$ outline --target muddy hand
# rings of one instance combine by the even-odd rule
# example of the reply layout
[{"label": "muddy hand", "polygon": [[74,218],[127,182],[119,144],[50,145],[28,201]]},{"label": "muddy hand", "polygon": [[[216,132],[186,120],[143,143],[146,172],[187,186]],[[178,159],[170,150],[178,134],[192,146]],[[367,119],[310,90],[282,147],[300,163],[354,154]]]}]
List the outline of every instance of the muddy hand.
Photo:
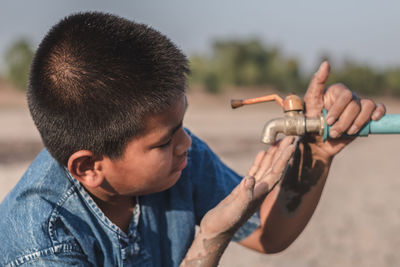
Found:
[{"label": "muddy hand", "polygon": [[364,99],[360,98],[343,84],[334,84],[324,91],[327,79],[329,75],[330,69],[329,63],[325,61],[321,65],[319,69],[315,74],[311,81],[304,98],[307,117],[319,117],[323,108],[329,110],[326,119],[328,124],[333,125],[330,130],[330,136],[338,139],[330,139],[323,143],[319,140],[319,146],[329,158],[335,155],[354,139],[352,138],[338,138],[344,133],[353,134],[359,131],[370,119],[377,120],[381,118],[385,113],[385,106],[382,104],[377,104],[373,101],[369,99]]},{"label": "muddy hand", "polygon": [[295,149],[294,141],[294,137],[286,137],[274,145],[267,151],[262,151],[258,153],[248,173],[239,185],[221,202],[213,209],[206,214],[201,222],[200,227],[201,231],[214,235],[227,233],[232,234],[257,210],[266,196],[281,178],[288,162]]},{"label": "muddy hand", "polygon": [[294,137],[286,137],[282,141],[277,143],[270,148],[268,152],[262,151],[257,155],[253,164],[248,173],[238,186],[224,199],[214,208],[205,214],[200,224],[200,229],[180,266],[198,266],[206,267],[217,266],[220,259],[224,251],[238,228],[246,222],[250,217],[259,207],[264,199],[267,195],[281,178],[288,162],[295,149],[294,141]]}]

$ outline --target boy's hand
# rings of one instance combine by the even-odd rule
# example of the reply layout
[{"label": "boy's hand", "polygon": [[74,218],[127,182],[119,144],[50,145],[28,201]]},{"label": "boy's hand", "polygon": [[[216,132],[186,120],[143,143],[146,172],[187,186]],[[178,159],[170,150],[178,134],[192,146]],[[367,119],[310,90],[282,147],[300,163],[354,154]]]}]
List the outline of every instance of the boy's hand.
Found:
[{"label": "boy's hand", "polygon": [[252,165],[247,174],[239,185],[223,200],[214,208],[207,213],[203,218],[200,225],[202,231],[211,235],[216,235],[225,233],[229,233],[233,234],[258,208],[269,192],[281,178],[287,164],[295,149],[294,137],[288,136],[270,147],[268,151],[260,151],[257,155]]},{"label": "boy's hand", "polygon": [[325,143],[318,137],[316,143],[323,153],[328,157],[332,157],[338,153],[348,144],[355,138],[339,138],[343,133],[354,134],[360,130],[370,119],[377,120],[381,118],[386,112],[384,104],[377,104],[373,101],[368,99],[360,99],[356,94],[351,92],[347,87],[342,84],[335,84],[331,86],[324,92],[325,85],[329,75],[330,67],[326,61],[321,64],[319,69],[315,74],[311,81],[304,98],[307,117],[319,117],[323,108],[327,109],[328,113],[326,118],[329,125],[335,124],[330,128],[330,136],[336,139],[329,139]]},{"label": "boy's hand", "polygon": [[268,150],[259,152],[247,174],[236,188],[214,208],[205,214],[200,224],[200,230],[186,256],[181,266],[191,265],[200,266],[216,266],[223,252],[233,236],[240,226],[244,224],[259,207],[267,195],[273,188],[281,178],[289,160],[295,150],[294,137],[285,137],[283,140],[279,141]]}]

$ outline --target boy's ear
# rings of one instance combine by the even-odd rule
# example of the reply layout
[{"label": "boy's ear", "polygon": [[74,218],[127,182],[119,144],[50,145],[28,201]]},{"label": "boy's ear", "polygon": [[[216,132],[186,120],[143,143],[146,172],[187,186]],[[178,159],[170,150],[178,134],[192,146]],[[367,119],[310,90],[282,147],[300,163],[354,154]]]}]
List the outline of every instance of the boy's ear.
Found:
[{"label": "boy's ear", "polygon": [[102,158],[96,157],[91,151],[85,150],[81,150],[72,154],[69,158],[67,167],[69,172],[80,182],[85,186],[91,188],[95,188],[99,186],[103,183],[104,179],[104,175],[102,171]]}]

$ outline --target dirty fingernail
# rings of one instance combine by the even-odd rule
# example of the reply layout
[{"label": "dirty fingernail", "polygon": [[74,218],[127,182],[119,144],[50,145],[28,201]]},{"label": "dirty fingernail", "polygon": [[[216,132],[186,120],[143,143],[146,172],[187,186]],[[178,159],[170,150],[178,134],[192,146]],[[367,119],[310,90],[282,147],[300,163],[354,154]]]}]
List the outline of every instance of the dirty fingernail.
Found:
[{"label": "dirty fingernail", "polygon": [[334,138],[338,137],[338,132],[335,130],[330,130],[329,135],[330,137]]},{"label": "dirty fingernail", "polygon": [[328,117],[327,120],[327,124],[329,125],[333,124],[335,120],[334,119],[333,117]]},{"label": "dirty fingernail", "polygon": [[358,131],[358,127],[357,127],[354,125],[353,124],[347,132],[349,135],[353,135],[354,134]]}]

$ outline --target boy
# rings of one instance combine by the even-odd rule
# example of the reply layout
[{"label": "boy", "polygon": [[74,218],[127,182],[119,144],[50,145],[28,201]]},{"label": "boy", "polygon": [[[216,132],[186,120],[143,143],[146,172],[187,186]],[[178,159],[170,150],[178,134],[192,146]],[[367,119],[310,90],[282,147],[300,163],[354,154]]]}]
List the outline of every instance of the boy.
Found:
[{"label": "boy", "polygon": [[[194,264],[208,266],[216,265],[228,242],[233,239],[250,248],[267,253],[282,251],[301,233],[316,207],[333,157],[350,141],[340,140],[323,143],[317,138],[304,138],[298,143],[299,148],[285,174],[282,182],[278,183],[294,150],[293,138],[287,137],[268,151],[259,153],[244,180],[225,166],[203,142],[183,127],[183,119],[187,105],[185,94],[185,76],[188,72],[186,57],[164,36],[151,28],[109,14],[95,13],[82,13],[67,17],[53,27],[41,43],[33,61],[28,91],[28,102],[32,117],[40,133],[46,149],[39,154],[21,180],[2,202],[0,208],[0,240],[7,240],[9,245],[0,247],[0,264],[6,266],[62,266],[67,265],[90,266],[173,266]],[[359,128],[372,116],[378,120],[384,113],[384,107],[369,100],[360,100],[342,85],[331,86],[324,95],[323,90],[329,71],[329,64],[323,63],[311,83],[305,99],[308,117],[318,116],[324,106],[329,110],[328,117],[337,122],[333,128],[338,135]],[[199,235],[194,239],[195,224],[200,225]],[[251,215],[259,208],[259,214]]]}]

